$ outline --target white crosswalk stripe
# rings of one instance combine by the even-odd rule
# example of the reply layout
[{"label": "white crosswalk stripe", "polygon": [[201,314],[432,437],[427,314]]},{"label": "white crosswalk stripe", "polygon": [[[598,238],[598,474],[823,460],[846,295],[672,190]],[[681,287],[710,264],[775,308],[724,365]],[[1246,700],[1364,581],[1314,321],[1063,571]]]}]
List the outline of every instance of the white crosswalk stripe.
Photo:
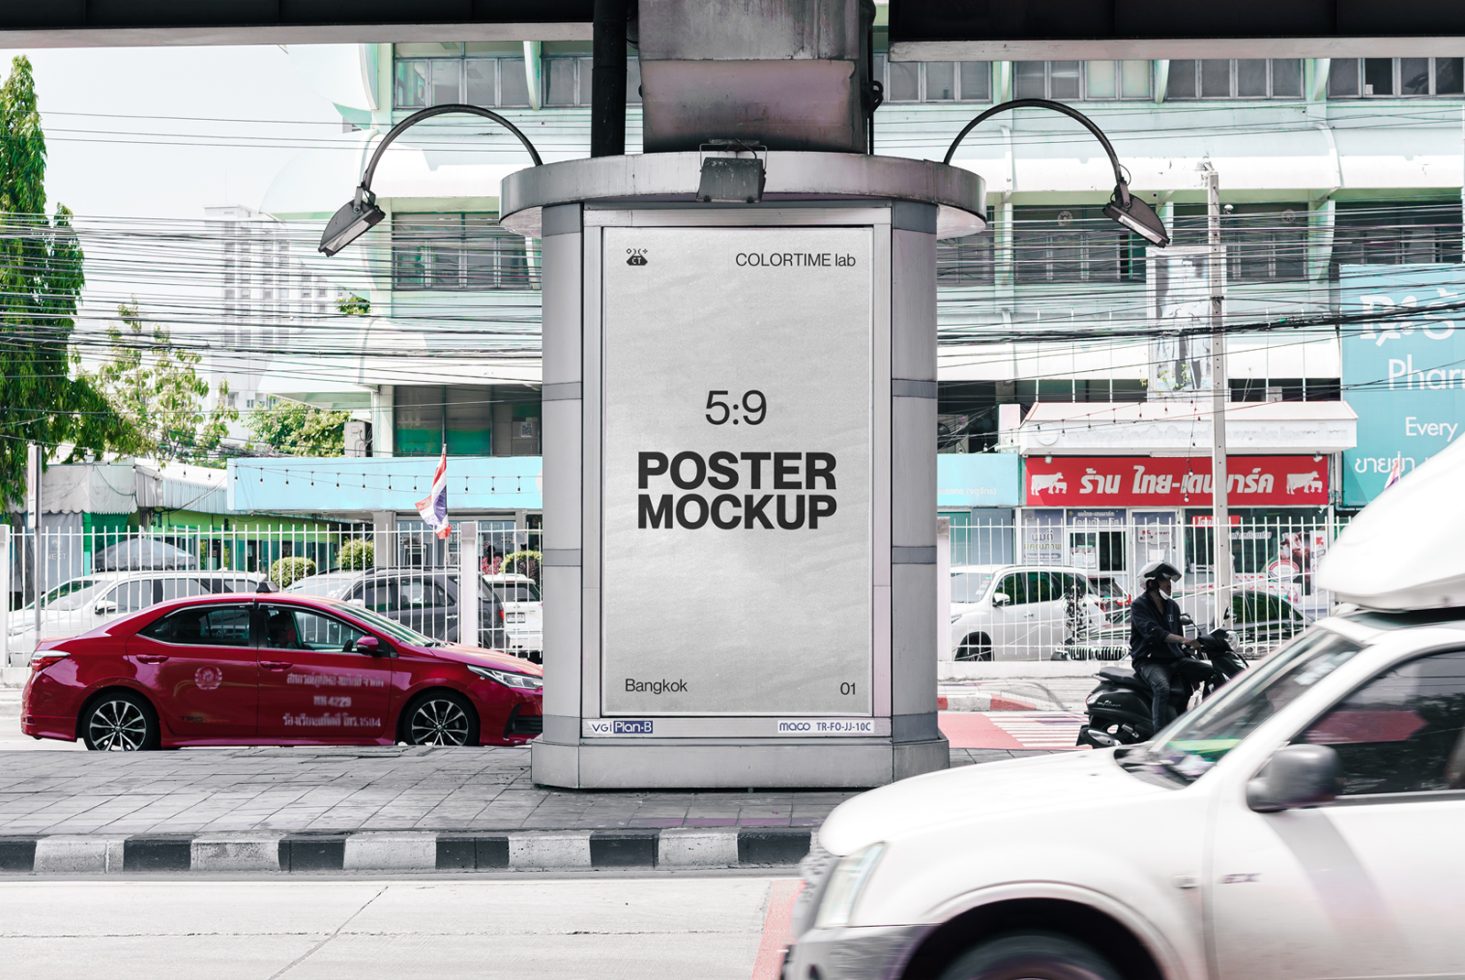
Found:
[{"label": "white crosswalk stripe", "polygon": [[1075,748],[1078,730],[1085,716],[1068,712],[1035,712],[1019,712],[989,713],[988,718],[1006,733],[1021,743],[1025,748],[1040,749]]}]

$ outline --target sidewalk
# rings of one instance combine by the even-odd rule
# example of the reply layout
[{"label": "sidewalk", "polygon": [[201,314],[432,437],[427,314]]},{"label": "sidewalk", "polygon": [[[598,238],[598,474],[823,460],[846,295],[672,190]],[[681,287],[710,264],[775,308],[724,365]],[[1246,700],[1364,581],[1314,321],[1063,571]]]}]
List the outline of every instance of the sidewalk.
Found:
[{"label": "sidewalk", "polygon": [[[851,791],[581,792],[538,788],[529,781],[527,749],[453,749],[396,746],[390,747],[207,749],[131,754],[42,751],[0,751],[0,872],[95,873],[154,870],[247,871],[570,869],[605,867],[746,867],[795,864],[808,850],[810,833]],[[1042,753],[1016,749],[952,750],[954,767]]]}]

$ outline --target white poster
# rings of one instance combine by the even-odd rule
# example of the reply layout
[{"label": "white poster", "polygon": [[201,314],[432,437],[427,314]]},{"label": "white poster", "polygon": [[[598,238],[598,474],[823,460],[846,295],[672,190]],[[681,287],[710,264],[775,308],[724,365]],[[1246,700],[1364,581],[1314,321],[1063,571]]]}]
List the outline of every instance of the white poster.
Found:
[{"label": "white poster", "polygon": [[871,713],[871,402],[872,230],[867,228],[612,228],[604,231],[604,403],[602,581],[602,709],[606,715],[826,715]]}]

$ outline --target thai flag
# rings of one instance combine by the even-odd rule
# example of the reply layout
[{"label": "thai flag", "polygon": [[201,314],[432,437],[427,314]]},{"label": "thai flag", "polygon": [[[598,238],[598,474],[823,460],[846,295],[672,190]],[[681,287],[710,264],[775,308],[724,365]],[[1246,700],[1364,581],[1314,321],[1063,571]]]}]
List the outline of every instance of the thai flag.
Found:
[{"label": "thai flag", "polygon": [[447,465],[446,448],[445,445],[434,475],[429,495],[417,503],[416,508],[424,523],[441,539],[447,539],[451,532],[451,526],[447,519]]},{"label": "thai flag", "polygon": [[1390,470],[1384,488],[1386,490],[1393,486],[1401,480],[1403,472],[1403,461],[1401,455],[1397,455],[1391,462]]}]

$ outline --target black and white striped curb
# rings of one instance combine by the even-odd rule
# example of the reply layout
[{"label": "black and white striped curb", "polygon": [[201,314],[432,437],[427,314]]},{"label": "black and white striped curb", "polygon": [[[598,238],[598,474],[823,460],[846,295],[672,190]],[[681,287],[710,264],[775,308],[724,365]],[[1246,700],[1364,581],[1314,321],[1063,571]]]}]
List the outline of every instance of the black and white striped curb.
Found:
[{"label": "black and white striped curb", "polygon": [[794,866],[809,852],[811,833],[807,828],[676,828],[659,830],[586,830],[489,833],[373,832],[280,834],[150,835],[111,837],[61,835],[0,838],[0,874],[78,874],[211,872],[215,873],[372,872],[570,871],[604,869],[713,869]]}]

